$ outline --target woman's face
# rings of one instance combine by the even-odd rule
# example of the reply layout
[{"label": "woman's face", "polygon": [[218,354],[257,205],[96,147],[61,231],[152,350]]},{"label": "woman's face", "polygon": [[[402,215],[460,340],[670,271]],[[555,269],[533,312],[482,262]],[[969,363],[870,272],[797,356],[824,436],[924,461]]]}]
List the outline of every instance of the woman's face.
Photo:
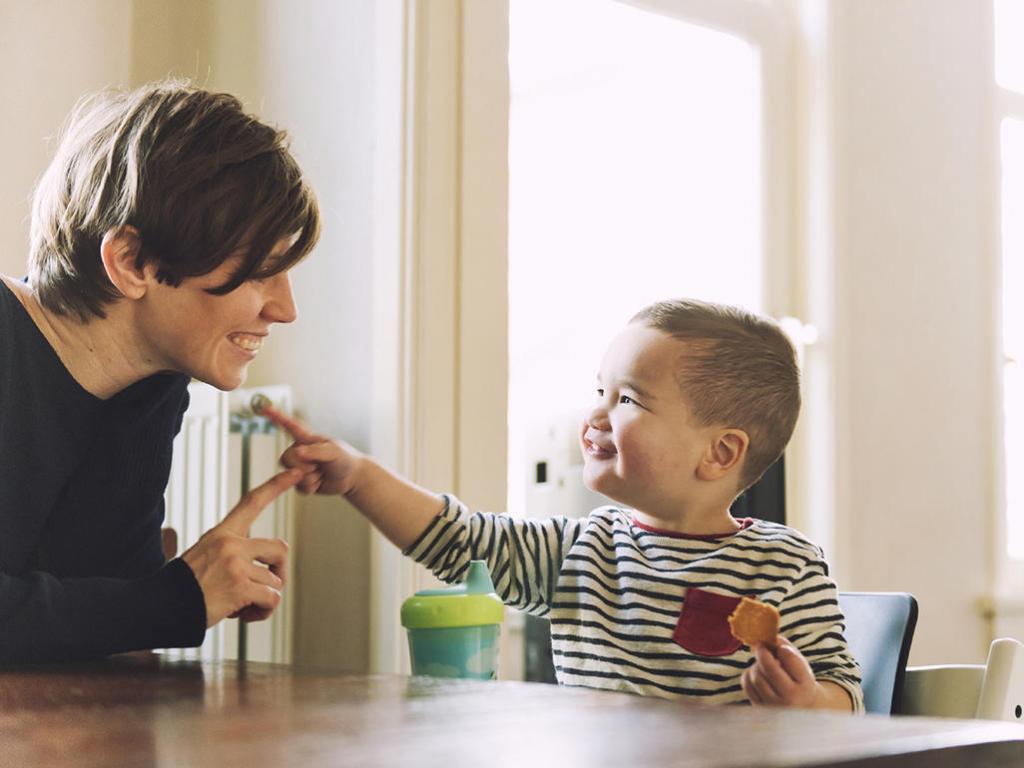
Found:
[{"label": "woman's face", "polygon": [[[226,295],[212,295],[206,290],[222,285],[233,272],[237,259],[229,259],[210,274],[185,279],[177,288],[153,281],[140,308],[139,326],[144,354],[150,358],[145,362],[162,370],[171,370],[187,374],[222,390],[234,390],[245,381],[248,366],[255,358],[266,339],[273,324],[293,322],[297,314],[287,270],[266,279],[246,281]],[[288,248],[288,240],[279,243],[268,258],[272,259]]]}]

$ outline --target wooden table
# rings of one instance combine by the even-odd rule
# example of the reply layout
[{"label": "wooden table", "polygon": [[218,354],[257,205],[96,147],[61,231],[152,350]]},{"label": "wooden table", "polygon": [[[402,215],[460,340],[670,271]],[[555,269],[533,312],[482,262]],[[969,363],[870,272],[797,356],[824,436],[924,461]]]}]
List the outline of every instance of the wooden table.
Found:
[{"label": "wooden table", "polygon": [[927,766],[931,768],[1024,766],[1024,725],[910,718],[854,717],[827,713],[704,706],[547,685],[505,682],[492,683],[383,676],[346,676],[257,663],[208,665],[166,661],[157,656],[116,658],[88,664],[0,670],[0,767],[13,768],[80,766],[244,766],[435,766],[476,768],[562,766],[633,768],[641,766],[714,768],[740,766]]}]

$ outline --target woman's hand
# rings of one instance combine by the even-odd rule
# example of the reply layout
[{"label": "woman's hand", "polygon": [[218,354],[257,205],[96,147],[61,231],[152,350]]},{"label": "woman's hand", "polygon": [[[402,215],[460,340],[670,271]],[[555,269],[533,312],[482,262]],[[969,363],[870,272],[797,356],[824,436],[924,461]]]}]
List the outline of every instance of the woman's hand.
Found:
[{"label": "woman's hand", "polygon": [[741,680],[743,691],[754,705],[838,709],[850,711],[852,706],[849,696],[841,687],[828,681],[820,682],[816,680],[809,664],[801,652],[780,634],[776,640],[774,649],[764,645],[753,646],[755,662],[742,673]]},{"label": "woman's hand", "polygon": [[259,413],[287,431],[295,441],[283,454],[280,460],[285,468],[300,470],[303,474],[296,487],[303,494],[348,495],[354,488],[358,468],[365,456],[349,444],[314,433],[298,420],[286,416],[270,406],[264,406]]},{"label": "woman's hand", "polygon": [[249,529],[262,510],[299,480],[299,473],[286,470],[247,493],[219,524],[205,533],[182,557],[193,572],[204,597],[208,629],[226,617],[240,616],[244,621],[258,621],[270,616],[279,603],[287,569],[288,547],[282,539],[248,539]]}]

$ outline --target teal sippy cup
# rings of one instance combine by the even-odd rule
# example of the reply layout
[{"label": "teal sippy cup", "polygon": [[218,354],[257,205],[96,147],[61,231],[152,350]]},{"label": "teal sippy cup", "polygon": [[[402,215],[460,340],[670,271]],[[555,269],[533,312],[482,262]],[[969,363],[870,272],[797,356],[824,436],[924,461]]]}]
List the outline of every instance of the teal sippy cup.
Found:
[{"label": "teal sippy cup", "polygon": [[503,604],[495,593],[486,562],[474,559],[470,564],[465,583],[453,587],[422,590],[405,600],[401,608],[401,623],[407,629],[412,670],[412,674],[447,678],[496,679],[497,675],[500,625],[503,619]]}]

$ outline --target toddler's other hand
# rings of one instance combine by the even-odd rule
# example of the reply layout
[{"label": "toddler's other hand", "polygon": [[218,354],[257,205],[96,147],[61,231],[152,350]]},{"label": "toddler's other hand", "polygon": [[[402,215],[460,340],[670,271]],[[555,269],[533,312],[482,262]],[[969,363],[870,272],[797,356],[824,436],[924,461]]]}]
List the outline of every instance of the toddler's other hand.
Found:
[{"label": "toddler's other hand", "polygon": [[814,708],[823,706],[824,693],[820,683],[816,680],[808,662],[801,652],[781,635],[776,638],[775,649],[762,645],[753,646],[755,662],[742,673],[741,682],[743,690],[754,705]]},{"label": "toddler's other hand", "polygon": [[356,470],[363,457],[361,453],[347,443],[313,433],[302,422],[284,415],[269,405],[261,409],[260,413],[290,433],[295,442],[282,454],[281,463],[285,468],[302,470],[303,476],[296,486],[298,491],[305,494],[346,495],[354,488]]}]

